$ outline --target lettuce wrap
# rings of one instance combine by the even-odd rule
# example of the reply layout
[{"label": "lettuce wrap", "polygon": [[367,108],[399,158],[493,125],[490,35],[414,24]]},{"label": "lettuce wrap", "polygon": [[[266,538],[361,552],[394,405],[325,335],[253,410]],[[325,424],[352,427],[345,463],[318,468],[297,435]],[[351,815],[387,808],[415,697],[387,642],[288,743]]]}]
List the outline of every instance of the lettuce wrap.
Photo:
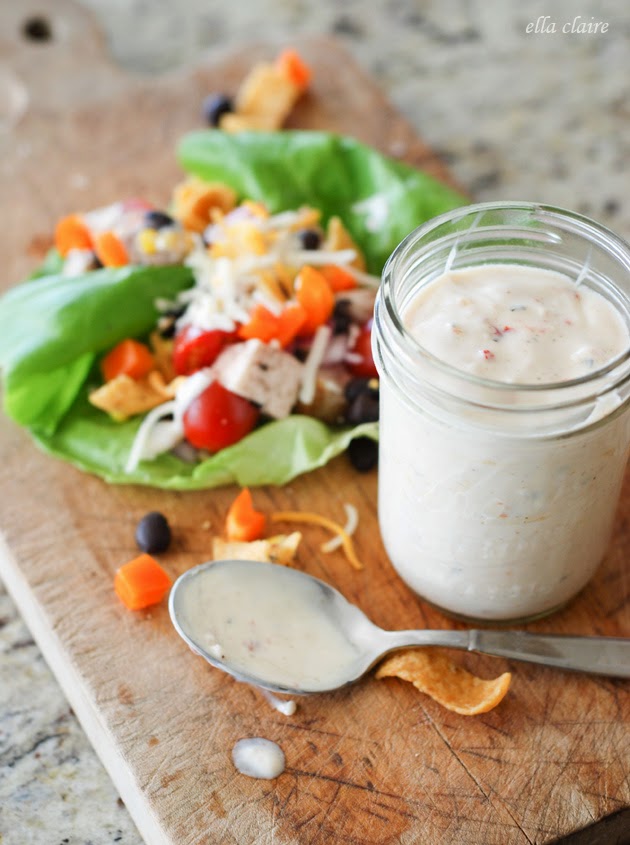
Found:
[{"label": "lettuce wrap", "polygon": [[[158,315],[155,299],[171,299],[194,282],[190,269],[184,266],[104,268],[69,278],[59,273],[60,260],[53,252],[30,280],[8,291],[0,301],[0,355],[5,413],[28,430],[40,448],[112,483],[136,483],[180,490],[214,487],[235,482],[242,485],[283,484],[298,475],[324,465],[358,436],[378,437],[378,423],[368,423],[352,428],[331,428],[313,418],[295,415],[261,426],[238,443],[198,463],[190,464],[167,453],[127,474],[124,467],[142,417],[117,423],[88,403],[87,395],[100,381],[97,358],[125,337],[144,337],[154,328]],[[379,274],[388,255],[413,228],[437,215],[466,202],[466,198],[423,173],[385,156],[349,138],[323,132],[290,131],[231,135],[210,129],[189,134],[180,143],[177,156],[185,172],[206,180],[226,182],[242,197],[263,202],[272,213],[308,205],[321,209],[324,223],[332,214],[340,217],[364,252],[370,273]]]}]

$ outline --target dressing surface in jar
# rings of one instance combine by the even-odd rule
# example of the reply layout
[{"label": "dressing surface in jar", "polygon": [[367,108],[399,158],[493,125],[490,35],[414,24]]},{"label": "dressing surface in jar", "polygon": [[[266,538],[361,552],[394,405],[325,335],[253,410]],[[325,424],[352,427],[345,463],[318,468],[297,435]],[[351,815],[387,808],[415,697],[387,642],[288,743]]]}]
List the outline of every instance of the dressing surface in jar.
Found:
[{"label": "dressing surface in jar", "polygon": [[374,351],[381,378],[379,486],[379,519],[385,547],[400,576],[422,597],[447,612],[466,619],[491,622],[527,620],[559,609],[586,585],[602,559],[609,541],[630,443],[630,249],[612,233],[575,214],[537,205],[484,204],[454,211],[419,228],[398,247],[387,264],[375,311]]}]

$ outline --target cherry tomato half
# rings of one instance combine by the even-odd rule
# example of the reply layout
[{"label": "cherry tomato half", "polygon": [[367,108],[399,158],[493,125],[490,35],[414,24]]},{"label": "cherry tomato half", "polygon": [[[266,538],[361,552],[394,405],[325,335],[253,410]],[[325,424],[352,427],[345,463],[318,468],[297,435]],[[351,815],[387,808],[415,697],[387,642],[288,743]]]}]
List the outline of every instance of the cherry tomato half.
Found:
[{"label": "cherry tomato half", "polygon": [[195,447],[215,452],[239,441],[254,428],[259,416],[259,409],[246,399],[226,389],[217,381],[213,381],[204,391],[191,402],[183,417],[184,433],[187,440]]},{"label": "cherry tomato half", "polygon": [[175,370],[178,375],[189,375],[198,370],[212,365],[225,346],[235,338],[235,333],[218,330],[204,331],[189,324],[175,337],[173,352],[173,362]]},{"label": "cherry tomato half", "polygon": [[354,345],[349,351],[354,355],[360,356],[361,360],[347,365],[353,375],[360,377],[378,377],[378,372],[373,359],[371,340],[372,320],[370,319],[363,325]]}]

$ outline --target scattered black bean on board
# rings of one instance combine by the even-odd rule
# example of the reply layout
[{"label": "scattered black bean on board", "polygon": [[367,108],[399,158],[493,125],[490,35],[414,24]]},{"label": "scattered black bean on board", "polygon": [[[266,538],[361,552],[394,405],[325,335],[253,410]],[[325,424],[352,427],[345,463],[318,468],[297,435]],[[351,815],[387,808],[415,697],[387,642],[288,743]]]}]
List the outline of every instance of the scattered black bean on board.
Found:
[{"label": "scattered black bean on board", "polygon": [[234,105],[232,99],[225,94],[219,93],[210,94],[204,101],[203,106],[203,115],[208,124],[214,127],[218,127],[222,116],[226,114],[234,111]]},{"label": "scattered black bean on board", "polygon": [[353,467],[360,472],[367,472],[373,468],[377,463],[378,459],[378,443],[370,438],[366,437],[359,437],[352,440],[349,445],[347,450],[349,459]]},{"label": "scattered black bean on board", "polygon": [[138,547],[144,552],[151,554],[165,551],[169,547],[171,540],[171,531],[167,520],[165,516],[159,512],[149,512],[140,520],[136,527],[135,538]]}]

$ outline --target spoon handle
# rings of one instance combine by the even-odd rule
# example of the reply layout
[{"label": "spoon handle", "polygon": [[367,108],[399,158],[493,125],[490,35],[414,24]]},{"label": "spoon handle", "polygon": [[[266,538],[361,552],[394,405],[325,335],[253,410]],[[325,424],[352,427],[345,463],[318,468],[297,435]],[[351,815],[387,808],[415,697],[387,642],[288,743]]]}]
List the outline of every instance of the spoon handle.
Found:
[{"label": "spoon handle", "polygon": [[425,646],[440,646],[460,649],[574,671],[624,678],[630,678],[630,638],[617,638],[540,634],[506,630],[431,631],[429,630],[388,632],[391,649],[414,645]]},{"label": "spoon handle", "polygon": [[630,639],[618,638],[539,634],[515,631],[472,630],[469,637],[470,641],[468,649],[472,651],[545,665],[567,670],[591,673],[623,678],[630,678]]}]

